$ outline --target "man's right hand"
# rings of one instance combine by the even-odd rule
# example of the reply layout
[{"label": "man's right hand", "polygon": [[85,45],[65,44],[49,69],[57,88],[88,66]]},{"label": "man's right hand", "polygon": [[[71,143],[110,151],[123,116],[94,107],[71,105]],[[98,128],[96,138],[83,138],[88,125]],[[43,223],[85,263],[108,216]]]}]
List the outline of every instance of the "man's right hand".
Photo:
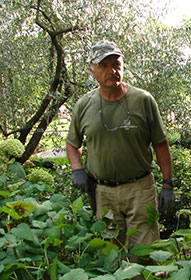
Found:
[{"label": "man's right hand", "polygon": [[84,170],[83,168],[79,168],[81,169],[76,169],[72,170],[73,176],[73,184],[75,188],[77,188],[83,192],[88,192],[89,187],[88,182],[89,182],[89,178],[87,174]]}]

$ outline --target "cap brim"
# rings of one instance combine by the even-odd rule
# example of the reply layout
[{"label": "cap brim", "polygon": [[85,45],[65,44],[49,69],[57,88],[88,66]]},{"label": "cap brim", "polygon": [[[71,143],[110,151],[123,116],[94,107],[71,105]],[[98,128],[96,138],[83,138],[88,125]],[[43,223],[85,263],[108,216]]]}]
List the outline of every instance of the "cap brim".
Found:
[{"label": "cap brim", "polygon": [[106,53],[90,61],[95,64],[96,64],[100,63],[103,59],[111,55],[115,55],[122,56],[124,55],[120,52],[110,52]]}]

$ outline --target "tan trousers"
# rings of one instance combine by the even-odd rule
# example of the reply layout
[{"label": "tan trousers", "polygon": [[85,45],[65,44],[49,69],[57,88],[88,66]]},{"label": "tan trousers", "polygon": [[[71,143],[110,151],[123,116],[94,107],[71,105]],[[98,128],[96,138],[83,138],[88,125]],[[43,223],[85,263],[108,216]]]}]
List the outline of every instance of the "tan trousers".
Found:
[{"label": "tan trousers", "polygon": [[136,245],[145,243],[149,244],[158,239],[159,239],[159,233],[158,224],[150,225],[148,224],[147,217],[146,208],[147,210],[147,204],[153,204],[156,208],[158,207],[157,202],[156,188],[155,186],[153,174],[151,174],[132,183],[125,184],[115,187],[111,187],[103,185],[97,185],[96,194],[96,207],[97,209],[96,214],[98,219],[102,218],[103,212],[106,206],[109,210],[108,215],[113,214],[113,221],[118,224],[121,229],[119,234],[118,239],[123,245],[127,242],[126,232],[133,228],[137,228],[138,231],[132,235],[128,239],[128,243],[132,245]]}]

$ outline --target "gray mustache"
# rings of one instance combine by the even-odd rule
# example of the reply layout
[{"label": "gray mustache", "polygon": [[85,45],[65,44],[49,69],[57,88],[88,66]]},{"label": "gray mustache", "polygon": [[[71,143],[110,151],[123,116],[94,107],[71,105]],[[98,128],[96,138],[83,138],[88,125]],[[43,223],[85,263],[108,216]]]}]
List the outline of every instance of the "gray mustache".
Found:
[{"label": "gray mustache", "polygon": [[115,78],[113,79],[119,78],[118,75],[114,74],[112,74],[108,76],[107,79],[107,80],[110,79]]}]

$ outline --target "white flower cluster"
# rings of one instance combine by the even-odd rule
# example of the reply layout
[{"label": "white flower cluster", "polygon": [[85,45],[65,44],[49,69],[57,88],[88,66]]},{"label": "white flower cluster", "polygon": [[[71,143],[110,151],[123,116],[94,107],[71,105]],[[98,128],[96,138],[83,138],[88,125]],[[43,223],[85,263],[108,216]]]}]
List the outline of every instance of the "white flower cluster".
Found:
[{"label": "white flower cluster", "polygon": [[3,140],[5,141],[0,142],[0,149],[1,153],[3,153],[7,155],[12,156],[16,158],[17,158],[21,157],[25,150],[25,148],[23,144],[17,139],[6,139],[8,140]]},{"label": "white flower cluster", "polygon": [[34,169],[28,176],[29,181],[34,184],[35,183],[39,182],[40,181],[45,183],[51,186],[52,184],[53,186],[54,182],[53,176],[46,171],[42,169],[38,168],[40,169]]}]

